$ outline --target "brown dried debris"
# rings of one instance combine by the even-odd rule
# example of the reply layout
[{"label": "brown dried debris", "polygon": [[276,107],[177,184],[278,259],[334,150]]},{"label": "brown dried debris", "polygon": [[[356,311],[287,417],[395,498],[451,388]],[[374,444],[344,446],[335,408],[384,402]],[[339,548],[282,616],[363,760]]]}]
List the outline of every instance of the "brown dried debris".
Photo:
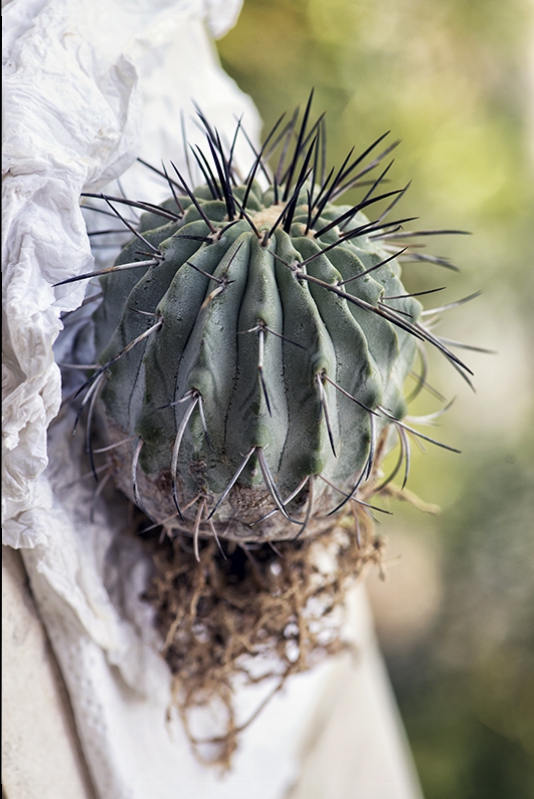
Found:
[{"label": "brown dried debris", "polygon": [[[325,657],[348,648],[341,636],[344,602],[347,591],[368,564],[380,564],[384,545],[377,536],[366,508],[352,501],[352,513],[334,521],[328,530],[315,537],[262,545],[224,542],[224,554],[214,539],[201,540],[197,562],[190,537],[180,535],[162,544],[156,540],[148,541],[157,571],[145,598],[155,606],[157,621],[164,639],[163,654],[173,674],[173,704],[181,717],[195,753],[201,760],[228,769],[240,734],[291,675],[306,670]],[[250,718],[238,724],[234,704],[235,679],[245,685],[270,680],[275,687]],[[192,732],[191,717],[197,709],[211,706],[224,711],[223,727],[219,735],[201,739]]]}]

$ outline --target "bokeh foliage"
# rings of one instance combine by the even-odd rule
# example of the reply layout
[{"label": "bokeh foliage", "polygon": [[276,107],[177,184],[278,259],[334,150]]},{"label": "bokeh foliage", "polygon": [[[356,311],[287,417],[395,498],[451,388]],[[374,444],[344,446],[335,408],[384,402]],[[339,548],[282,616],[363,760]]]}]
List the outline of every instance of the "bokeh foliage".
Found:
[{"label": "bokeh foliage", "polygon": [[[395,186],[414,180],[402,206],[403,215],[420,215],[420,227],[467,228],[474,236],[435,239],[431,252],[449,257],[463,269],[459,275],[427,265],[408,265],[404,282],[414,291],[445,285],[437,305],[482,289],[482,297],[445,315],[439,334],[498,351],[495,356],[461,351],[475,372],[476,397],[440,358],[432,358],[433,383],[447,399],[458,396],[435,436],[464,450],[461,457],[433,449],[423,455],[415,449],[409,487],[426,500],[442,505],[443,514],[431,519],[403,506],[396,506],[394,520],[381,528],[393,541],[397,528],[425,538],[440,566],[442,602],[431,629],[403,650],[389,653],[388,664],[427,799],[534,798],[534,439],[533,386],[534,208],[532,188],[534,177],[534,20],[526,0],[405,0],[246,0],[237,26],[217,45],[224,68],[255,101],[268,127],[284,109],[303,103],[314,85],[316,113],[327,110],[330,161],[338,166],[353,143],[361,150],[387,129],[403,140],[394,165]],[[412,413],[436,411],[440,404],[430,395],[418,402]]]}]

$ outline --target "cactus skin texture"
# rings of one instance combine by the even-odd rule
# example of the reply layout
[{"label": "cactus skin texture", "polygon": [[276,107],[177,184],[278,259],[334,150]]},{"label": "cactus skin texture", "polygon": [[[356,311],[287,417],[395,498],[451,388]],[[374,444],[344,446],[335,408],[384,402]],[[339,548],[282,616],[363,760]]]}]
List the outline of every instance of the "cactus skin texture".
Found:
[{"label": "cactus skin texture", "polygon": [[437,345],[461,370],[466,369],[418,322],[422,305],[405,291],[400,279],[400,245],[392,242],[401,222],[370,221],[362,210],[381,198],[397,199],[400,192],[379,193],[380,177],[357,206],[332,204],[348,181],[356,185],[367,170],[346,163],[332,178],[319,177],[318,157],[322,126],[316,123],[313,143],[305,142],[309,104],[300,128],[288,129],[297,142],[284,174],[283,160],[266,190],[256,179],[262,153],[242,186],[234,179],[232,163],[206,122],[213,167],[204,167],[208,182],[193,192],[181,174],[170,183],[174,197],[142,215],[136,237],[124,247],[113,269],[100,278],[104,297],[94,316],[96,347],[101,368],[90,378],[93,402],[106,428],[117,485],[156,522],[171,530],[246,542],[290,539],[316,534],[332,526],[338,512],[348,508],[375,469],[376,442],[395,430],[407,411],[402,390],[421,339]]}]

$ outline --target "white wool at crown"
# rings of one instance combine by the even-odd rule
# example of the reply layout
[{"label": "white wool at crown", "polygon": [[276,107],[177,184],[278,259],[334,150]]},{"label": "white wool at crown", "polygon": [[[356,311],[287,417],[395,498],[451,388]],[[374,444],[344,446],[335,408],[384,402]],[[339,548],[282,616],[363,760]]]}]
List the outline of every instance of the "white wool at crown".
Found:
[{"label": "white wool at crown", "polygon": [[[14,0],[4,8],[5,120],[4,165],[4,359],[3,482],[4,543],[21,550],[38,606],[66,682],[84,752],[100,799],[128,799],[185,797],[279,799],[297,774],[299,749],[314,703],[338,666],[333,662],[291,680],[243,736],[233,772],[223,781],[194,759],[180,722],[164,722],[170,696],[170,672],[157,650],[160,645],[149,605],[139,599],[150,576],[150,567],[139,542],[124,533],[121,498],[111,506],[99,501],[90,520],[95,486],[80,479],[84,469],[82,436],[71,439],[72,416],[67,412],[47,429],[60,408],[61,384],[52,348],[61,329],[60,313],[80,306],[86,287],[81,284],[53,289],[54,282],[92,270],[94,262],[78,200],[81,191],[99,191],[118,177],[129,195],[159,201],[168,193],[149,171],[132,164],[138,155],[155,164],[170,157],[184,168],[179,111],[191,118],[194,98],[225,137],[231,136],[242,113],[250,136],[257,142],[260,124],[254,105],[220,69],[208,33],[219,37],[234,23],[240,8],[240,0],[153,0],[132,4],[124,0]],[[380,763],[374,783],[364,783],[361,796],[409,799],[418,795],[383,673],[370,668],[359,676],[368,703],[356,723],[362,761]],[[360,591],[353,629],[363,655],[377,659],[376,646],[369,631],[364,599]],[[247,718],[264,695],[266,688],[237,691],[239,718]],[[247,144],[241,141],[235,156],[245,169],[252,158]],[[64,333],[55,348],[64,357],[75,340]],[[188,138],[200,141],[202,134],[188,122]]]}]

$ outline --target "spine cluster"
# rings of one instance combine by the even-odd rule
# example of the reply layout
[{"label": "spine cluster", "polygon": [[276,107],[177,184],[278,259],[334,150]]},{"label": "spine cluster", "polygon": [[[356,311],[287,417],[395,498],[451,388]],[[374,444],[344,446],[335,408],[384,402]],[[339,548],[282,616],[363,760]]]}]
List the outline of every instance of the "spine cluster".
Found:
[{"label": "spine cluster", "polygon": [[[205,118],[207,150],[191,149],[206,183],[196,190],[174,166],[172,177],[163,169],[172,197],[160,206],[99,195],[133,235],[112,268],[64,282],[100,275],[103,299],[94,316],[96,346],[101,366],[87,379],[81,410],[89,406],[88,442],[91,449],[91,421],[98,409],[111,443],[117,484],[156,522],[173,530],[245,541],[295,538],[324,530],[333,514],[359,499],[359,491],[376,471],[376,453],[387,449],[383,441],[397,438],[407,479],[410,436],[422,435],[406,423],[405,383],[426,343],[438,348],[467,381],[469,370],[425,323],[426,313],[416,297],[406,292],[400,280],[401,261],[420,260],[454,269],[450,262],[410,250],[411,237],[462,231],[404,231],[405,218],[390,219],[393,208],[406,190],[381,191],[391,164],[370,180],[397,142],[369,160],[384,137],[379,138],[357,158],[350,152],[340,168],[326,171],[324,117],[310,124],[311,97],[299,124],[297,112],[284,126],[282,116],[268,135],[246,178],[239,175],[232,161],[235,141],[242,133],[239,123],[232,144],[227,148]],[[123,203],[143,210],[139,225],[133,227],[116,208]],[[361,187],[365,196],[355,205],[334,205],[347,190]],[[425,358],[415,382],[412,397],[425,386]],[[280,154],[273,174],[267,165],[276,151]],[[382,210],[374,219],[365,215],[379,202]]]}]

